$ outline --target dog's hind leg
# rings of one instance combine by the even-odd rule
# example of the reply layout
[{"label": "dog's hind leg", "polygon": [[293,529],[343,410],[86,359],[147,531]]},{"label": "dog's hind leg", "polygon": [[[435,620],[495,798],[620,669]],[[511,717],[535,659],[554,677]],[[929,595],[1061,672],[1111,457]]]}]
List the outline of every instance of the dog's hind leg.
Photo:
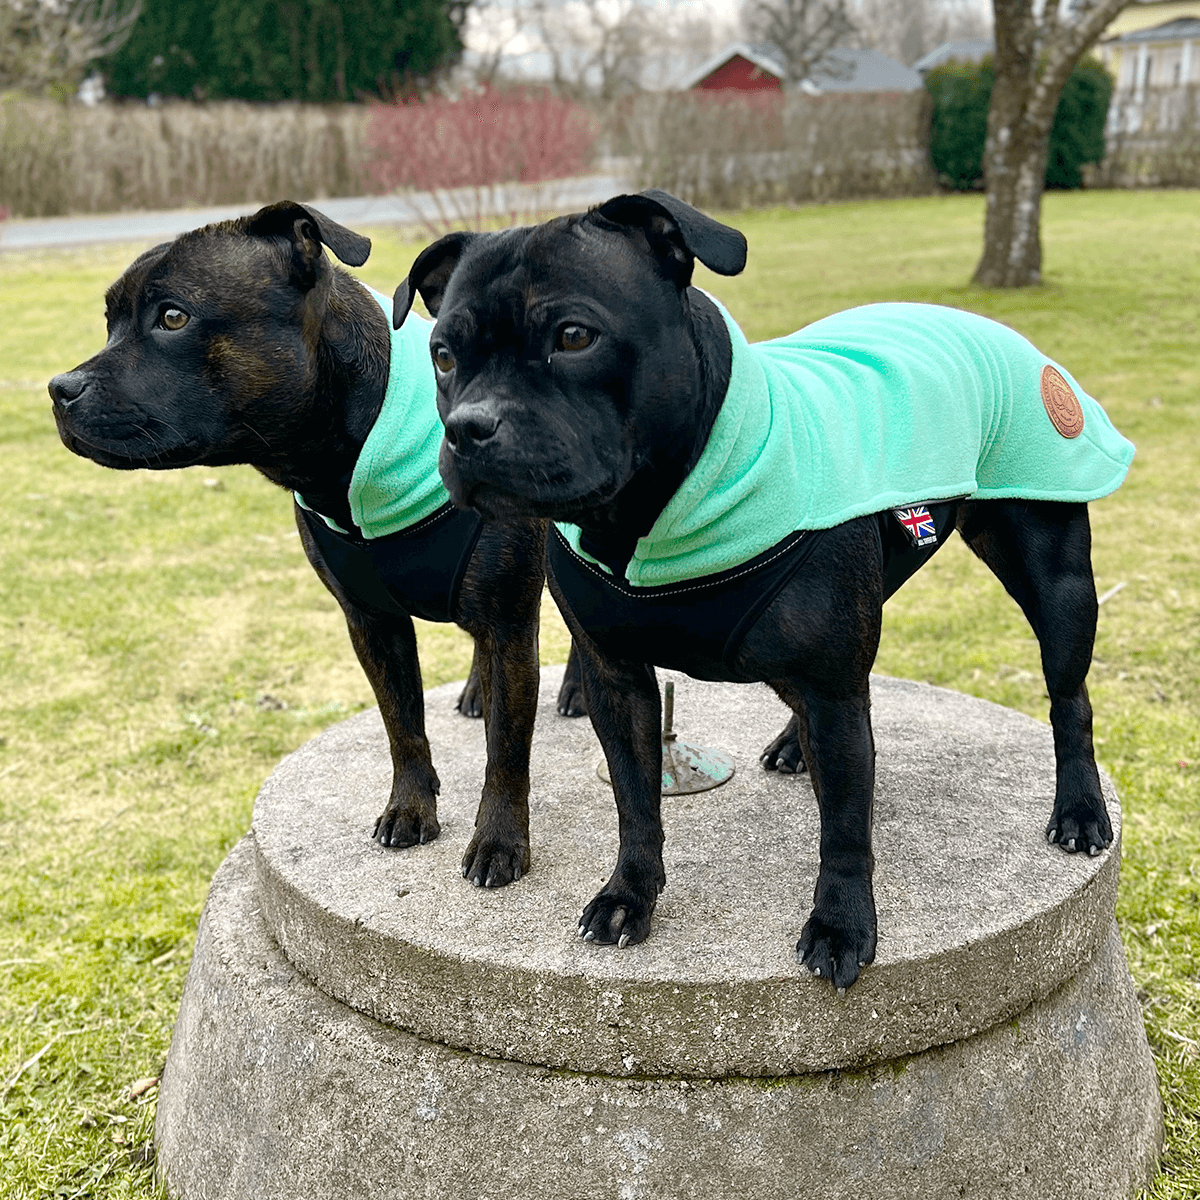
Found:
[{"label": "dog's hind leg", "polygon": [[582,674],[578,649],[573,639],[556,704],[559,715],[570,717],[587,716],[587,708],[583,693]]},{"label": "dog's hind leg", "polygon": [[794,712],[781,733],[764,748],[760,755],[760,762],[764,769],[777,771],[782,774],[797,774],[805,772],[807,768],[800,739],[799,721]]},{"label": "dog's hind leg", "polygon": [[456,704],[456,710],[464,716],[471,718],[478,718],[483,716],[484,710],[483,694],[480,673],[478,649],[473,657],[468,677]]},{"label": "dog's hind leg", "polygon": [[998,500],[964,503],[958,529],[971,549],[989,566],[1021,608],[1038,639],[1048,693],[1056,759],[1056,797],[1046,831],[1048,840],[1071,852],[1098,854],[1112,842],[1112,829],[1101,791],[1093,749],[1092,712],[1085,682],[1093,650],[1098,609],[1090,557],[1090,528],[1086,504],[1040,501]]}]

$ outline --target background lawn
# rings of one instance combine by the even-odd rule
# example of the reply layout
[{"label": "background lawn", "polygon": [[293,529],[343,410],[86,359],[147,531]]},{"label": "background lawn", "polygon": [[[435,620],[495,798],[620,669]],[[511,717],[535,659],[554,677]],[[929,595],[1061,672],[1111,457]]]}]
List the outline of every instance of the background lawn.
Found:
[{"label": "background lawn", "polygon": [[[286,497],[248,468],[114,473],[69,455],[55,434],[44,382],[103,345],[103,291],[141,247],[0,256],[0,467],[9,510],[0,553],[0,1045],[0,1197],[149,1197],[154,1089],[130,1100],[131,1084],[161,1071],[207,884],[225,853],[248,827],[255,790],[281,756],[325,727],[372,702],[335,606],[304,561]],[[965,286],[979,253],[983,204],[973,196],[747,213],[734,220],[750,238],[749,268],[740,279],[702,278],[756,339],[779,335],[845,306],[887,298],[956,304],[1009,322],[1070,368],[1139,448],[1128,483],[1092,509],[1098,590],[1125,584],[1103,607],[1091,680],[1099,758],[1121,792],[1127,821],[1118,915],[1160,1076],[1168,1145],[1151,1197],[1194,1198],[1200,1190],[1200,538],[1200,204],[1195,193],[1058,193],[1045,198],[1046,286],[1021,293],[990,293]],[[1047,719],[1035,639],[991,575],[955,540],[889,604],[877,669],[974,693]],[[427,626],[420,633],[427,685],[464,677],[471,647],[458,630]],[[383,232],[362,277],[390,293],[420,248]],[[543,659],[562,662],[568,645],[556,613],[546,609]]]}]

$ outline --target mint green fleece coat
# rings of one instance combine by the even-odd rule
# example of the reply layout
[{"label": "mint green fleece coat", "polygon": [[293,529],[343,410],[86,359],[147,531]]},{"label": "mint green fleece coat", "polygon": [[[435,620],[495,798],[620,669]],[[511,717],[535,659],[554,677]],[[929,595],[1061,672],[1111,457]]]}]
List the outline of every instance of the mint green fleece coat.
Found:
[{"label": "mint green fleece coat", "polygon": [[[956,497],[1092,501],[1116,489],[1128,470],[1135,447],[1117,432],[1098,403],[1060,366],[1084,413],[1083,430],[1070,440],[1057,432],[1040,397],[1041,371],[1050,360],[1021,335],[995,321],[943,306],[884,302],[855,308],[816,322],[789,336],[751,345],[722,306],[733,344],[731,384],[699,461],[638,545],[625,575],[633,587],[677,583],[736,567],[800,529],[820,529],[885,509]],[[579,527],[559,525],[571,546],[579,553]]]},{"label": "mint green fleece coat", "polygon": [[[375,539],[410,528],[450,501],[437,469],[442,430],[436,407],[436,383],[428,348],[432,322],[410,311],[401,328],[391,333],[388,385],[381,411],[366,440],[354,468],[348,492],[351,515],[363,538]],[[368,288],[385,313],[389,330],[392,325],[392,299]],[[332,528],[345,534],[330,518],[321,517]],[[297,493],[296,498],[303,508],[309,507]]]}]

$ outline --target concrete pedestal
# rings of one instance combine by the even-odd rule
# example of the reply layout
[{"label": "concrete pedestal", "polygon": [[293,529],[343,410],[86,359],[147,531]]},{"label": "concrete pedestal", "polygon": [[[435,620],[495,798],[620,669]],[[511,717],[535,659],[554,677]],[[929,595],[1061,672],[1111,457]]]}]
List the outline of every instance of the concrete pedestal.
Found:
[{"label": "concrete pedestal", "polygon": [[531,872],[497,892],[470,887],[458,872],[483,777],[483,727],[453,714],[454,685],[428,693],[427,722],[442,786],[439,841],[397,853],[368,839],[391,776],[384,733],[375,711],[335,726],[284,761],[260,791],[252,829],[215,877],[159,1095],[158,1158],[172,1194],[191,1200],[279,1195],[300,1200],[520,1195],[535,1200],[745,1197],[1125,1197],[1149,1176],[1162,1132],[1155,1075],[1112,914],[1119,861],[1120,806],[1104,781],[1118,839],[1100,858],[1068,856],[1043,840],[1055,782],[1050,729],[1029,718],[959,694],[896,680],[874,680],[878,958],[843,999],[797,966],[793,947],[808,910],[817,864],[817,817],[808,779],[761,772],[756,755],[787,717],[769,689],[677,680],[676,723],[683,737],[732,752],[739,773],[719,790],[665,801],[667,883],[648,942],[622,951],[578,941],[577,913],[605,880],[616,855],[616,818],[610,790],[594,775],[600,752],[589,725],[553,714],[559,671],[544,671],[533,767]]}]

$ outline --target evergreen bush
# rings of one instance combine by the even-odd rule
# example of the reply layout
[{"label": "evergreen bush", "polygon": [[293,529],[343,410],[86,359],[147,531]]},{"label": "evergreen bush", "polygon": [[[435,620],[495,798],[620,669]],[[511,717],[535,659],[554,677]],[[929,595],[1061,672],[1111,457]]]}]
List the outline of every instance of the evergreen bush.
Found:
[{"label": "evergreen bush", "polygon": [[[990,56],[977,64],[950,63],[927,72],[925,84],[933,99],[930,145],[931,162],[940,182],[947,188],[964,191],[983,187],[983,161],[987,130],[987,118],[995,72]],[[1083,164],[1101,162],[1105,152],[1104,128],[1113,85],[1111,76],[1100,62],[1089,56],[1080,61],[1068,79],[1061,95],[1051,132],[1045,183],[1048,188],[1081,188]]]}]

